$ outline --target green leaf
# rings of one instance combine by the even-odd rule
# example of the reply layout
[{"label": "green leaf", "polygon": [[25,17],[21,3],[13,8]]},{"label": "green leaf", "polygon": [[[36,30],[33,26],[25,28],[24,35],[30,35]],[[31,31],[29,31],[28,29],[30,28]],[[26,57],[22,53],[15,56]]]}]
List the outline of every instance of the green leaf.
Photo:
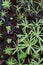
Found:
[{"label": "green leaf", "polygon": [[12,48],[10,47],[6,47],[4,51],[6,55],[7,53],[9,56],[12,52]]}]

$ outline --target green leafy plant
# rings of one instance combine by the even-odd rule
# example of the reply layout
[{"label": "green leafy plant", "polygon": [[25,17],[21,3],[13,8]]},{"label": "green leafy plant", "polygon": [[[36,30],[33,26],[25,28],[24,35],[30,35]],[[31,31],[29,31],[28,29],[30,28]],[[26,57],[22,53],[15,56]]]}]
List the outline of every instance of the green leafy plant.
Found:
[{"label": "green leafy plant", "polygon": [[11,31],[11,26],[6,26],[6,29],[8,33]]},{"label": "green leafy plant", "polygon": [[33,59],[32,60],[30,64],[28,65],[35,65],[33,64],[38,65],[43,65],[43,64],[40,63],[43,61],[43,57],[42,59],[39,59],[38,62]]},{"label": "green leafy plant", "polygon": [[6,54],[11,55],[12,52],[12,48],[10,47],[6,47],[4,51],[5,53]]},{"label": "green leafy plant", "polygon": [[[40,44],[40,42],[43,42],[43,39],[42,40],[40,36],[41,36],[41,31],[43,30],[43,28],[41,28],[41,26],[40,26],[41,24],[43,25],[42,23],[43,23],[43,20],[36,21],[36,23],[35,22],[32,22],[32,23],[28,24],[28,22],[25,17],[25,20],[22,21],[21,24],[17,24],[18,29],[19,28],[19,26],[23,26],[22,31],[23,31],[23,34],[17,34],[17,37],[18,37],[18,46],[16,45],[16,52],[19,51],[21,52],[21,51],[24,53],[21,53],[21,55],[19,54],[20,56],[19,56],[20,58],[19,58],[19,61],[21,59],[24,60],[25,57],[27,56],[27,54],[29,55],[31,53],[32,54],[33,53],[32,57],[33,56],[34,59],[36,58],[38,59],[40,50],[42,50],[43,46],[38,46],[37,44]],[[26,32],[26,28],[30,28],[30,32],[28,33]],[[28,48],[26,50],[25,53],[22,51],[23,49]],[[36,36],[33,35],[36,34]],[[33,52],[30,52],[32,50]],[[39,36],[38,38],[37,36]],[[42,34],[43,37],[43,34]],[[40,22],[40,21],[42,21]],[[40,29],[42,29],[40,30]],[[34,31],[32,32],[32,31]],[[33,33],[33,32],[35,32]],[[41,41],[39,42],[39,41]],[[17,50],[18,49],[18,50]],[[14,51],[15,52],[15,51]],[[19,52],[18,53],[19,53]]]},{"label": "green leafy plant", "polygon": [[5,17],[7,12],[3,11],[1,13],[2,18],[3,17]]},{"label": "green leafy plant", "polygon": [[[23,48],[27,48],[27,54],[30,54],[30,51],[37,42],[37,39],[31,37],[33,36],[31,36],[29,41],[28,36],[28,34],[25,38],[25,36],[20,38],[19,41],[20,44],[18,44],[19,49],[22,50]],[[25,44],[20,43],[23,42]],[[26,41],[27,38],[28,41]]]},{"label": "green leafy plant", "polygon": [[[39,23],[41,22],[37,22],[32,25],[36,24],[34,25],[37,27],[34,27],[33,25],[33,29],[32,34],[35,35],[36,38],[40,40],[38,41],[42,41],[43,43],[43,39],[39,36],[41,35],[41,31],[43,30],[43,28],[41,28]],[[37,30],[34,29],[36,28]],[[40,29],[41,29],[42,30],[40,30]],[[43,37],[43,34],[42,35]]]},{"label": "green leafy plant", "polygon": [[10,58],[9,58],[7,62],[6,60],[6,64],[9,65],[15,65],[16,64],[17,65],[17,63],[16,59]]},{"label": "green leafy plant", "polygon": [[3,4],[2,5],[4,9],[9,9],[11,5],[11,2],[8,0],[3,0]]},{"label": "green leafy plant", "polygon": [[12,39],[11,38],[7,38],[7,42],[8,44],[12,42]]},{"label": "green leafy plant", "polygon": [[23,20],[24,18],[24,14],[21,14],[17,15],[17,20]]},{"label": "green leafy plant", "polygon": [[29,25],[27,19],[26,21],[26,17],[25,16],[24,20],[22,20],[21,24],[17,24],[17,26],[23,26],[22,31],[23,29],[23,31],[25,34],[26,28],[29,28]]}]

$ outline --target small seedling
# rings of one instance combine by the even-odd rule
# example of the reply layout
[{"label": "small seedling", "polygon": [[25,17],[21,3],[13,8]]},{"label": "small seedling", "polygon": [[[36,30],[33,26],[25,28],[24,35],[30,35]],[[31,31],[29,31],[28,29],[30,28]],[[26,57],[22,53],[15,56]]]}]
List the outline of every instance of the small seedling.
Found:
[{"label": "small seedling", "polygon": [[12,39],[11,38],[7,38],[7,42],[8,44],[12,42]]},{"label": "small seedling", "polygon": [[12,59],[8,59],[7,63],[6,61],[7,65],[14,65],[14,60]]},{"label": "small seedling", "polygon": [[7,65],[17,65],[17,61],[14,59],[13,58],[9,58],[7,62],[6,60]]},{"label": "small seedling", "polygon": [[11,31],[11,26],[6,26],[6,29],[8,33]]},{"label": "small seedling", "polygon": [[6,47],[4,51],[5,53],[6,54],[11,55],[12,52],[12,48],[10,47]]},{"label": "small seedling", "polygon": [[5,17],[6,16],[6,12],[4,11],[2,11],[1,14],[2,17]]},{"label": "small seedling", "polygon": [[2,5],[4,9],[9,9],[11,5],[10,1],[8,0],[4,0]]},{"label": "small seedling", "polygon": [[17,15],[17,20],[23,20],[24,18],[24,14],[21,14]]}]

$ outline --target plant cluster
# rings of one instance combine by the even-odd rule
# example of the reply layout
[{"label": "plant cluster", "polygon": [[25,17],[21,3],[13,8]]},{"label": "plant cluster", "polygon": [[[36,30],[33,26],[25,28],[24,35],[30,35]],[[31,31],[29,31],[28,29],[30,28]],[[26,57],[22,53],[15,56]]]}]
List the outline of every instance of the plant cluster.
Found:
[{"label": "plant cluster", "polygon": [[[5,45],[3,51],[4,54],[8,56],[5,57],[9,56],[8,57],[6,61],[4,60],[6,65],[43,65],[43,55],[42,57],[43,53],[43,16],[40,17],[39,14],[42,10],[43,12],[43,1],[41,0],[37,2],[37,0],[16,0],[17,5],[16,6],[14,2],[14,5],[11,0],[3,0],[2,6],[3,8],[0,13],[1,13],[0,18],[1,19],[0,22],[0,43],[2,38],[3,39],[4,37],[5,42],[3,42]],[[15,34],[17,38],[15,42]],[[4,57],[3,53],[1,56],[0,54],[1,58],[3,54],[3,58]],[[13,9],[16,9],[16,12],[14,13],[15,10]],[[35,15],[35,17],[33,16],[32,18],[32,15]],[[13,13],[12,12],[12,10],[14,10]],[[3,31],[1,30],[4,30],[4,34]],[[11,12],[11,13],[9,12],[10,10]],[[18,31],[21,30],[21,32]],[[15,30],[16,28],[16,32]],[[1,28],[2,26],[2,29]]]}]

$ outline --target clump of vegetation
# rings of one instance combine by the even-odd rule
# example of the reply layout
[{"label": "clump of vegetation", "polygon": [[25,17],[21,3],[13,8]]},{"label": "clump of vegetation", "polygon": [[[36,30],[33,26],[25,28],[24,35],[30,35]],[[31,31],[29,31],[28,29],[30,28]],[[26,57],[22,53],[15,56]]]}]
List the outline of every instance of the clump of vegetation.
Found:
[{"label": "clump of vegetation", "polygon": [[6,53],[4,54],[9,54],[9,56],[12,52],[12,48],[8,47],[6,47],[4,51]]},{"label": "clump of vegetation", "polygon": [[6,17],[6,12],[4,11],[2,11],[1,14],[2,17]]},{"label": "clump of vegetation", "polygon": [[7,38],[7,42],[8,44],[12,42],[12,39],[11,38]]},{"label": "clump of vegetation", "polygon": [[7,62],[5,62],[9,65],[15,65],[17,61],[15,60],[17,59],[9,58]]},{"label": "clump of vegetation", "polygon": [[4,9],[9,9],[11,5],[9,4],[11,4],[9,0],[4,0],[2,5]]},{"label": "clump of vegetation", "polygon": [[43,1],[42,0],[38,1],[40,0],[2,0],[2,4],[0,5],[2,5],[2,9],[0,11],[0,63],[3,65],[43,65]]},{"label": "clump of vegetation", "polygon": [[6,26],[6,29],[8,33],[11,31],[11,26]]}]

